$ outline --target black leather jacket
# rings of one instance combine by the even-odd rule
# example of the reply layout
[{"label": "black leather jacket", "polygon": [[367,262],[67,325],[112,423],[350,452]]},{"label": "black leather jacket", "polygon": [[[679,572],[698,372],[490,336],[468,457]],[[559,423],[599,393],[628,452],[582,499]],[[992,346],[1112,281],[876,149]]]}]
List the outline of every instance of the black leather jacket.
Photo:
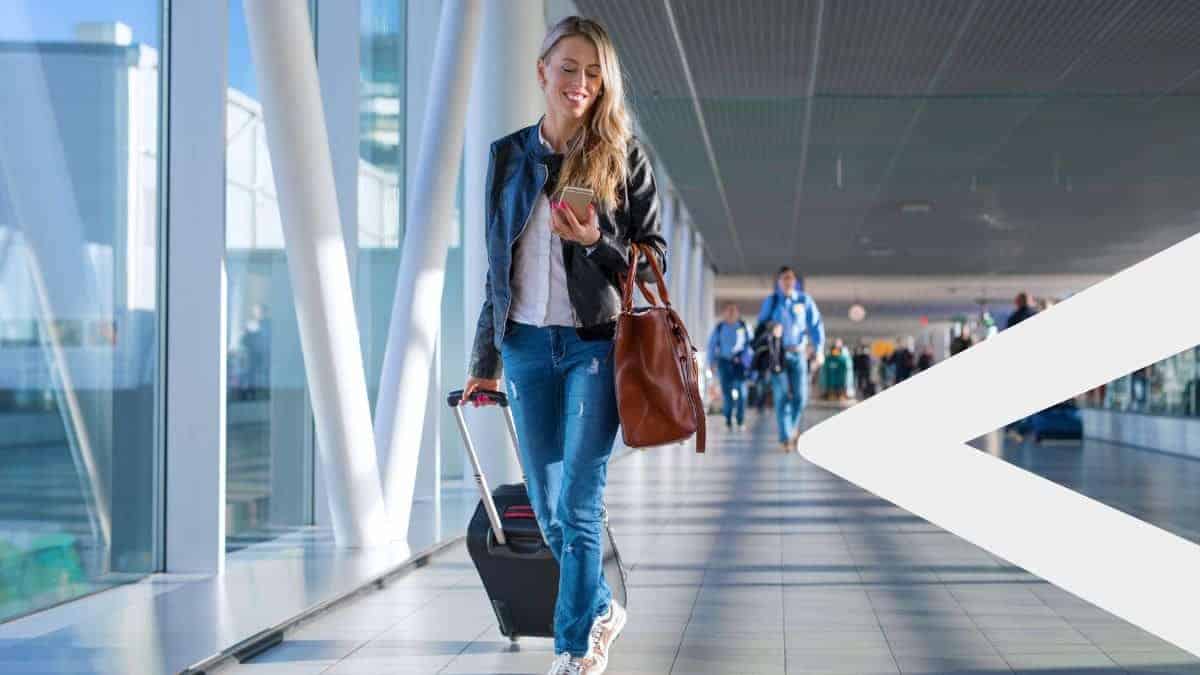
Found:
[{"label": "black leather jacket", "polygon": [[[514,248],[531,215],[537,197],[544,189],[557,156],[541,144],[536,123],[492,143],[485,199],[486,237],[489,265],[484,302],[478,320],[469,371],[473,377],[498,379],[502,370],[500,354],[512,300],[511,285]],[[590,250],[575,242],[563,241],[563,257],[569,297],[583,337],[611,337],[611,326],[620,312],[622,275],[627,272],[630,242],[640,243],[651,249],[665,274],[666,266],[666,243],[661,234],[661,210],[649,157],[636,139],[629,140],[627,176],[618,207],[611,213],[601,212],[598,219],[602,237]],[[653,272],[645,262],[639,265],[638,277],[653,282]]]}]

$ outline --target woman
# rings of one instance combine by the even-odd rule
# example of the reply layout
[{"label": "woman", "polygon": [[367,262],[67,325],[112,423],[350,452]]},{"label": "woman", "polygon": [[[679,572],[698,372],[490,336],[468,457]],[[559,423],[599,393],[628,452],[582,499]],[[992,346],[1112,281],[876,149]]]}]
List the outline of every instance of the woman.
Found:
[{"label": "woman", "polygon": [[[594,21],[570,16],[549,30],[536,65],[536,75],[545,99],[545,114],[538,123],[492,143],[485,205],[489,267],[484,301],[477,327],[464,401],[477,389],[498,389],[502,367],[505,372],[531,504],[547,542],[561,566],[554,622],[556,658],[549,672],[553,675],[597,675],[607,667],[609,647],[625,624],[625,611],[614,602],[602,574],[601,534],[607,465],[618,425],[613,370],[613,337],[620,308],[620,282],[628,267],[630,243],[639,243],[665,266],[665,241],[660,235],[660,211],[649,159],[630,132],[617,56],[607,32]],[[593,189],[596,198],[583,220],[555,198],[566,185]],[[651,281],[653,272],[645,265],[638,275]]]}]

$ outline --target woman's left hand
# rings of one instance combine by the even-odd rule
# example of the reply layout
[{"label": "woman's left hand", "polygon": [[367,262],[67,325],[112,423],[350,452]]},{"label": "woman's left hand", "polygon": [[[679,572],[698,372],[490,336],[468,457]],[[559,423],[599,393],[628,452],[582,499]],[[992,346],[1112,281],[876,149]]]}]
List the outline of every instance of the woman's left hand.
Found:
[{"label": "woman's left hand", "polygon": [[551,230],[562,239],[575,242],[586,247],[594,246],[602,238],[595,206],[589,203],[588,217],[587,221],[581,223],[567,203],[561,202],[551,202]]}]

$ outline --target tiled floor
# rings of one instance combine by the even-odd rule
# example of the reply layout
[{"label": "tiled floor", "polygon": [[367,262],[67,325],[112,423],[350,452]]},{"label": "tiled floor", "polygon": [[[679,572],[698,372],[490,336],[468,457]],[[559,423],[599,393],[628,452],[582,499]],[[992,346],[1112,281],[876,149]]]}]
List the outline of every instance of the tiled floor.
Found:
[{"label": "tiled floor", "polygon": [[[1200,673],[1198,659],[821,470],[797,456],[780,454],[771,442],[766,420],[756,420],[753,430],[741,435],[714,432],[711,452],[699,457],[681,448],[635,453],[611,466],[608,504],[617,541],[631,571],[628,627],[614,648],[609,672],[627,675],[679,673],[782,674],[789,673]],[[430,566],[361,601],[320,617],[289,634],[285,643],[253,661],[220,671],[242,675],[394,675],[406,673],[543,673],[552,657],[549,640],[523,639],[515,649],[499,633],[472,564],[460,545]],[[1114,474],[1102,481],[1095,472],[1135,469],[1156,474],[1196,470],[1192,463],[1125,449],[1119,461],[1087,466],[1093,481],[1136,510],[1138,493],[1113,487],[1129,481]],[[1027,456],[1047,458],[1060,450],[1050,449]]]}]

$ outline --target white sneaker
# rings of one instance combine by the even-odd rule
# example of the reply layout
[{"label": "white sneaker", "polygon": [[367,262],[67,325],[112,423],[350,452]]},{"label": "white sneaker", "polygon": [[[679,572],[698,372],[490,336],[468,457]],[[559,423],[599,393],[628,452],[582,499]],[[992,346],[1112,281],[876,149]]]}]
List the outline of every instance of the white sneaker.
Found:
[{"label": "white sneaker", "polygon": [[580,659],[573,658],[569,652],[564,652],[557,655],[555,659],[552,663],[547,675],[585,675],[584,665]]},{"label": "white sneaker", "polygon": [[608,612],[604,615],[597,617],[594,622],[589,637],[589,655],[595,656],[602,667],[606,667],[611,646],[623,629],[627,621],[627,613],[616,600],[611,600]]},{"label": "white sneaker", "polygon": [[565,652],[558,655],[548,671],[548,675],[600,675],[606,670],[607,660],[589,652],[585,657],[574,657]]}]

